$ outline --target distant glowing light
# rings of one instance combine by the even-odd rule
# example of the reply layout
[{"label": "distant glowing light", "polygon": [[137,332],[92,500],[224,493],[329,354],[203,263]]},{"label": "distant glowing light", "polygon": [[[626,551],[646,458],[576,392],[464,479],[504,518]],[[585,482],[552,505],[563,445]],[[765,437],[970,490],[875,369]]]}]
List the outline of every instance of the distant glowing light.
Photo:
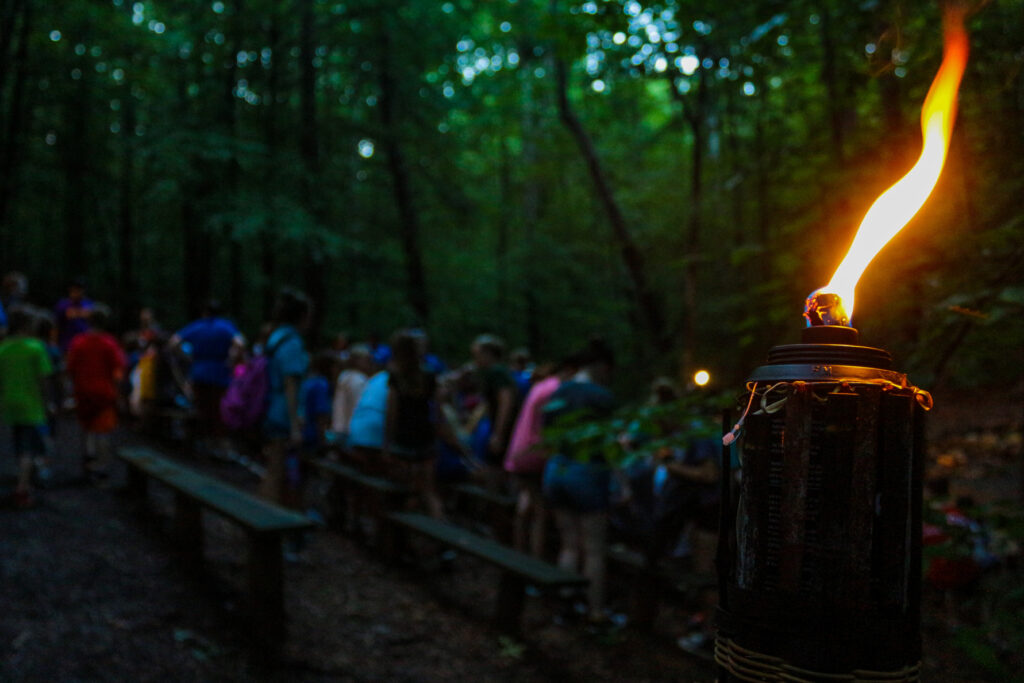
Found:
[{"label": "distant glowing light", "polygon": [[358,142],[358,152],[361,157],[368,159],[374,155],[375,150],[375,146],[374,142],[368,139],[363,139]]},{"label": "distant glowing light", "polygon": [[663,72],[667,69],[668,63],[666,58],[659,56],[654,63],[654,67],[657,72]]},{"label": "distant glowing light", "polygon": [[604,92],[606,88],[606,85],[604,81],[600,79],[597,79],[592,82],[591,86],[594,91],[598,93]]},{"label": "distant glowing light", "polygon": [[875,54],[877,48],[876,44],[872,43],[866,44],[864,49],[866,54],[870,55]]},{"label": "distant glowing light", "polygon": [[212,9],[215,13],[220,14],[225,11],[225,7],[224,2],[217,1],[212,3]]},{"label": "distant glowing light", "polygon": [[754,84],[749,81],[745,81],[742,86],[742,91],[744,95],[749,96],[753,96],[756,92],[756,88]]},{"label": "distant glowing light", "polygon": [[627,37],[625,33],[620,31],[615,33],[612,38],[614,44],[619,45],[623,45],[626,41]]},{"label": "distant glowing light", "polygon": [[49,37],[52,42],[58,42],[61,40],[62,36],[61,32],[58,30],[54,30],[50,32]]},{"label": "distant glowing light", "polygon": [[683,74],[688,76],[694,74],[700,64],[699,59],[694,55],[684,55],[677,60],[678,65]]},{"label": "distant glowing light", "polygon": [[499,28],[502,32],[507,33],[511,31],[512,27],[511,23],[507,21],[501,23]]},{"label": "distant glowing light", "polygon": [[710,379],[710,375],[708,371],[704,370],[699,370],[694,374],[693,379],[694,383],[698,386],[705,386],[709,383]]}]

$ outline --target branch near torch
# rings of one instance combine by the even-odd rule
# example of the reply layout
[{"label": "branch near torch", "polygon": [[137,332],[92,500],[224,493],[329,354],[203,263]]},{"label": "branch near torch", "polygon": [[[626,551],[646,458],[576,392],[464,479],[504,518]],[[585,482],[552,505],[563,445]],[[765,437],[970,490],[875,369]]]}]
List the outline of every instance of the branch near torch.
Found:
[{"label": "branch near torch", "polygon": [[719,543],[720,613],[715,655],[721,681],[919,680],[920,659],[921,519],[925,412],[931,408],[931,395],[909,383],[907,376],[892,369],[892,359],[886,350],[860,345],[858,331],[851,326],[857,281],[874,256],[913,218],[936,186],[945,159],[955,116],[957,91],[966,65],[968,46],[962,7],[950,7],[945,14],[945,56],[922,109],[923,151],[914,167],[876,200],[865,216],[852,245],[829,284],[807,297],[802,343],[773,347],[765,364],[751,372],[743,415],[722,438],[726,450],[737,445],[743,481],[734,494],[729,467],[723,467],[723,507]]}]

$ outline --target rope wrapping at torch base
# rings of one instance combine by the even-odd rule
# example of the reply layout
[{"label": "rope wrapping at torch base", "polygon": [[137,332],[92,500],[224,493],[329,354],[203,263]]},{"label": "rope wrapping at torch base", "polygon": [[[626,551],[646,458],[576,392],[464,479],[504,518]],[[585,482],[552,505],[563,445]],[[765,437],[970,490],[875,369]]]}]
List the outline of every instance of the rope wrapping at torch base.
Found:
[{"label": "rope wrapping at torch base", "polygon": [[716,638],[714,655],[716,663],[737,679],[754,683],[774,682],[797,683],[839,682],[870,683],[876,682],[895,683],[915,683],[920,681],[920,663],[899,670],[886,672],[862,670],[856,670],[848,674],[839,674],[809,671],[789,664],[781,658],[761,653],[742,647],[729,638],[721,636]]}]

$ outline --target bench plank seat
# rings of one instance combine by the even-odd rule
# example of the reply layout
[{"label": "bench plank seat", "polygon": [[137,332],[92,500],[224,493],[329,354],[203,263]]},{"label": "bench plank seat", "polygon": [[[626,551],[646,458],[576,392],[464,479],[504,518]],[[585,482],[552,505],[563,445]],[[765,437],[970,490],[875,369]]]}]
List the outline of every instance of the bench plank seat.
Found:
[{"label": "bench plank seat", "polygon": [[174,462],[146,448],[124,448],[119,451],[119,457],[128,464],[157,479],[173,489],[193,498],[203,506],[211,509],[256,532],[295,531],[309,529],[314,526],[308,518],[293,511],[268,502],[244,491]]},{"label": "bench plank seat", "polygon": [[476,484],[468,483],[459,483],[453,489],[460,495],[468,497],[466,498],[478,499],[496,507],[509,509],[509,511],[514,510],[516,503],[516,497],[501,494],[490,491]]},{"label": "bench plank seat", "polygon": [[388,494],[402,494],[408,492],[407,487],[395,482],[379,477],[368,475],[349,465],[342,463],[324,459],[314,459],[310,462],[325,474],[343,479],[361,487]]},{"label": "bench plank seat", "polygon": [[525,604],[525,590],[528,583],[544,589],[587,586],[588,582],[586,578],[512,549],[494,540],[477,535],[467,530],[419,513],[405,512],[393,512],[386,516],[386,521],[394,527],[414,531],[443,544],[479,558],[501,569],[501,578],[494,617],[495,625],[503,631],[518,636],[521,632],[522,615]]},{"label": "bench plank seat", "polygon": [[395,512],[388,515],[388,520],[429,537],[443,544],[480,558],[505,570],[516,573],[539,587],[553,588],[562,587],[581,587],[587,584],[586,578],[510,548],[494,540],[477,535],[467,530],[419,513],[405,512]]}]

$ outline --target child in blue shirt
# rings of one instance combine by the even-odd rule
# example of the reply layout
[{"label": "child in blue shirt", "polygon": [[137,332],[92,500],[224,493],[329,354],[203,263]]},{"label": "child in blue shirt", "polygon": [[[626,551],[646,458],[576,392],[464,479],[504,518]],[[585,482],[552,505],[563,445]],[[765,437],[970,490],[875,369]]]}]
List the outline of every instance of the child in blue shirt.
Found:
[{"label": "child in blue shirt", "polygon": [[326,444],[325,433],[329,427],[332,413],[332,404],[331,389],[338,372],[338,358],[334,352],[326,350],[320,352],[314,357],[309,374],[302,384],[300,391],[300,404],[303,417],[303,449],[309,453],[314,453]]}]

